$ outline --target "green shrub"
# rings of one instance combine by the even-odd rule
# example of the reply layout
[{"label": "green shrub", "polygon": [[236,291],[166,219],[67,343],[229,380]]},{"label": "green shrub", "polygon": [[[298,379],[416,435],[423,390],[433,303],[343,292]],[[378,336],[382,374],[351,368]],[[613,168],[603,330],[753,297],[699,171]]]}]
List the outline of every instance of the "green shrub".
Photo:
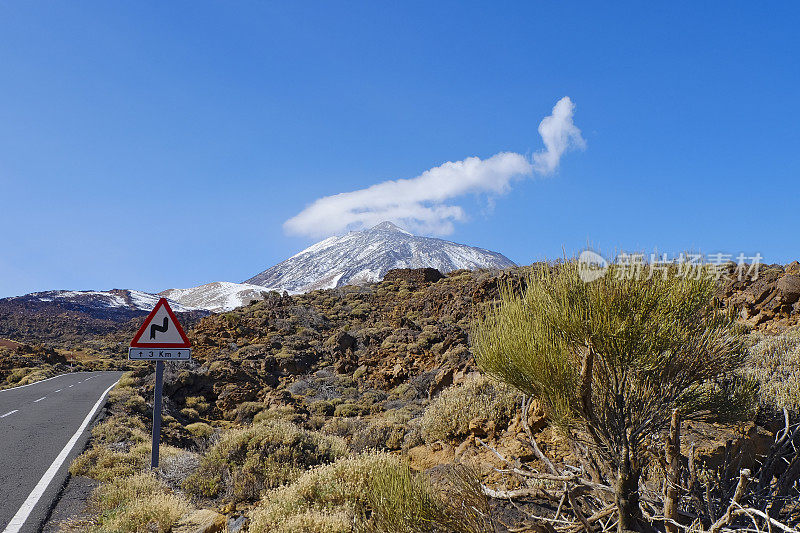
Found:
[{"label": "green shrub", "polygon": [[185,404],[186,408],[195,409],[199,413],[205,413],[210,409],[210,405],[203,396],[196,396],[192,397],[186,397]]},{"label": "green shrub", "polygon": [[295,479],[306,467],[331,462],[344,455],[348,449],[342,439],[303,429],[289,422],[272,420],[246,427],[234,429],[222,434],[219,440],[202,458],[198,470],[185,481],[184,488],[189,492],[210,497],[224,496],[233,501],[256,500],[264,488],[271,488]]},{"label": "green shrub", "polygon": [[264,402],[243,402],[237,406],[236,411],[235,420],[240,423],[248,423],[252,422],[255,416],[260,412],[267,409],[268,407]]},{"label": "green shrub", "polygon": [[192,408],[185,408],[180,410],[181,415],[184,417],[189,420],[198,420],[200,415],[199,414],[197,410]]},{"label": "green shrub", "polygon": [[186,430],[195,438],[207,438],[211,437],[214,433],[214,428],[208,424],[203,422],[197,422],[186,425]]},{"label": "green shrub", "polygon": [[346,402],[336,406],[334,412],[334,416],[339,417],[353,417],[363,415],[369,413],[369,408],[365,406],[356,403],[350,402]]},{"label": "green shrub", "polygon": [[463,437],[469,433],[469,422],[475,419],[484,419],[494,422],[497,427],[502,427],[510,420],[521,396],[508,386],[481,376],[464,381],[457,385],[444,390],[426,409],[420,421],[420,430],[426,442],[432,442]]}]

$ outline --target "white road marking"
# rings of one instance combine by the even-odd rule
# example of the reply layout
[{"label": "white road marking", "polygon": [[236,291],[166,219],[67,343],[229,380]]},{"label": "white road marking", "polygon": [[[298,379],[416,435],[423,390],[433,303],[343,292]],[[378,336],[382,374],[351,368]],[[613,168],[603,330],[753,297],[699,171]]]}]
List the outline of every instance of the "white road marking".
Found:
[{"label": "white road marking", "polygon": [[8,416],[16,412],[18,412],[19,411],[15,409],[2,415],[0,415],[0,418],[3,418]]},{"label": "white road marking", "polygon": [[37,484],[2,533],[18,533],[42,495],[65,461],[75,444],[98,410],[107,393],[120,381],[118,380],[104,391],[94,406],[86,416],[81,425],[62,450]]},{"label": "white road marking", "polygon": [[73,384],[74,385],[69,385],[69,388],[73,387],[75,385]]},{"label": "white road marking", "polygon": [[11,390],[15,390],[21,388],[22,388],[37,384],[66,375],[67,374],[59,374],[61,375],[54,376],[49,378],[24,385],[8,388],[0,390],[0,393]]},{"label": "white road marking", "polygon": [[60,392],[64,389],[59,389],[53,392],[57,393]]},{"label": "white road marking", "polygon": [[33,403],[36,403],[45,399],[46,399],[46,396],[33,401]]}]

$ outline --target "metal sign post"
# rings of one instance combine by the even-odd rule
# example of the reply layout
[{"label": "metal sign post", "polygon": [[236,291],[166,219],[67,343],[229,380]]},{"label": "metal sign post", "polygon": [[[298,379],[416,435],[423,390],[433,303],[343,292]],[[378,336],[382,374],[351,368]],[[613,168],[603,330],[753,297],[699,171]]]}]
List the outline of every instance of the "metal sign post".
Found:
[{"label": "metal sign post", "polygon": [[162,298],[148,316],[130,344],[129,353],[129,360],[147,360],[156,361],[152,434],[151,466],[154,470],[159,464],[159,453],[162,413],[164,361],[188,361],[191,357],[190,343],[166,299]]},{"label": "metal sign post", "polygon": [[163,380],[164,362],[159,359],[156,364],[154,399],[153,424],[152,435],[151,464],[151,468],[156,469],[159,463],[160,429],[161,429]]}]

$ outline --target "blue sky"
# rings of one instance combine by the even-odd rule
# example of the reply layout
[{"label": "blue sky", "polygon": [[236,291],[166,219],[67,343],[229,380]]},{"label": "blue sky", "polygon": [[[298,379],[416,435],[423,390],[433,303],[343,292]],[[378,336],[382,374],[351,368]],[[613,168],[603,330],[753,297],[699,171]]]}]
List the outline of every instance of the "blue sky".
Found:
[{"label": "blue sky", "polygon": [[504,195],[473,191],[447,200],[465,214],[446,238],[499,251],[521,264],[580,250],[588,243],[601,249],[761,253],[769,263],[800,259],[800,137],[798,3],[774,2],[766,9],[753,2],[519,2],[128,2],[0,2],[0,297],[38,290],[133,288],[154,291],[221,280],[241,281],[313,243],[315,237],[286,233],[283,224],[319,198],[419,175],[446,162],[512,151],[530,157],[544,148],[536,127],[562,97],[569,96],[586,148],[565,153],[555,173],[514,179]]}]

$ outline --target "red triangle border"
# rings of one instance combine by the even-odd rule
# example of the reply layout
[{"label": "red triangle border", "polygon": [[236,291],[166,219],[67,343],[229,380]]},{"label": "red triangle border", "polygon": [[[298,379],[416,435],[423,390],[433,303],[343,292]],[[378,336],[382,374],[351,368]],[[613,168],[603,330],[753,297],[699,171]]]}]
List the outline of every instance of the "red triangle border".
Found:
[{"label": "red triangle border", "polygon": [[[167,298],[161,298],[151,312],[145,319],[142,325],[130,343],[130,347],[141,348],[189,348],[191,344],[186,335],[182,327],[168,303]],[[168,315],[175,325],[180,336],[184,342],[182,343],[173,343],[151,344],[141,343],[140,340],[154,316],[162,305],[166,310]]]}]

